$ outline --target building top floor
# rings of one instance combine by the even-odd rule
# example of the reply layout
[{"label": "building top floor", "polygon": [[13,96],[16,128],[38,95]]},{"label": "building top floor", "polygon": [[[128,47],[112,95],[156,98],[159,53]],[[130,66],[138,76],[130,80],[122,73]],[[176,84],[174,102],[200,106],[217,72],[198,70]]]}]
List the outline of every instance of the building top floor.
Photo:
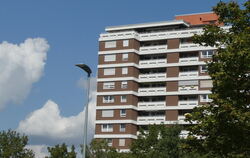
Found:
[{"label": "building top floor", "polygon": [[190,25],[186,22],[182,20],[171,20],[167,21],[155,22],[148,23],[130,24],[126,25],[112,26],[106,27],[105,31],[109,32],[110,33],[125,31],[135,31],[140,33],[143,32],[161,31],[162,30],[176,29],[179,28],[179,29],[184,28],[188,28]]},{"label": "building top floor", "polygon": [[213,12],[205,12],[203,13],[197,13],[189,14],[177,15],[175,16],[175,20],[183,20],[188,23],[191,25],[189,26],[201,26],[209,24],[223,25],[221,24],[219,24],[218,21],[219,17]]},{"label": "building top floor", "polygon": [[191,28],[196,27],[200,27],[207,24],[218,24],[218,17],[215,13],[211,12],[206,12],[204,13],[187,14],[181,15],[176,15],[174,20],[165,21],[157,22],[145,23],[133,24],[114,26],[110,26],[106,27],[105,31],[109,33],[116,33],[121,32],[134,31],[140,33],[158,32],[163,31],[174,30]]}]

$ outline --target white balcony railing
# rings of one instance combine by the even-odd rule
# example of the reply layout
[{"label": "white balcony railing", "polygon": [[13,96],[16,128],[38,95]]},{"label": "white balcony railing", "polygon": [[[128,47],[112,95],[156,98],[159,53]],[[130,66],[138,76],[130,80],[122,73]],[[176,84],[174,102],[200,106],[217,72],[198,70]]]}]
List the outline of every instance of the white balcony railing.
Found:
[{"label": "white balcony railing", "polygon": [[149,94],[153,95],[151,94],[161,94],[166,92],[166,87],[153,87],[149,88],[139,88],[138,91],[139,96],[140,95],[144,95],[145,93],[145,95]]},{"label": "white balcony railing", "polygon": [[185,116],[183,115],[179,115],[178,118],[179,121],[184,121],[185,120]]},{"label": "white balcony railing", "polygon": [[166,107],[166,102],[165,101],[162,101],[158,102],[138,102],[138,109],[141,110],[154,110],[161,109],[165,107]]},{"label": "white balcony railing", "polygon": [[175,38],[182,37],[190,37],[194,35],[195,34],[200,34],[202,31],[202,29],[189,29],[185,30],[176,30],[172,31],[158,32],[148,33],[144,33],[139,35],[141,40],[145,40],[162,39],[170,38],[177,37]]},{"label": "white balcony railing", "polygon": [[152,74],[141,74],[139,75],[139,79],[148,80],[155,80],[164,79],[168,76],[167,75],[166,73],[156,73]]},{"label": "white balcony railing", "polygon": [[[102,33],[100,36],[100,40],[106,40],[111,39],[109,40],[121,39],[125,39],[136,38],[137,40],[144,41],[155,40],[160,39],[179,38],[191,37],[195,34],[202,34],[203,30],[199,28],[194,28],[190,29],[191,28],[187,29],[171,30],[169,30],[158,32],[140,33],[138,33],[135,31],[124,31],[111,33],[111,32],[106,33]],[[224,26],[223,29],[227,30],[231,27],[229,26]]]},{"label": "white balcony railing", "polygon": [[178,91],[181,92],[185,92],[194,91],[198,91],[198,86],[179,86]]},{"label": "white balcony railing", "polygon": [[185,30],[177,30],[160,32],[142,33],[140,34],[134,31],[129,31],[110,33],[104,33],[100,34],[100,40],[115,39],[122,39],[135,38],[142,41],[152,40],[161,39],[173,38],[174,36],[175,38],[182,37],[190,37],[194,35],[195,34],[200,34],[202,31],[202,29],[187,29]]},{"label": "white balcony railing", "polygon": [[139,36],[137,32],[133,31],[124,31],[126,32],[122,32],[116,33],[118,32],[114,33],[104,33],[100,34],[100,40],[115,39],[125,39],[134,38],[139,39]]},{"label": "white balcony railing", "polygon": [[179,72],[179,77],[194,77],[198,76],[198,71],[191,71],[187,72]]},{"label": "white balcony railing", "polygon": [[183,115],[179,115],[178,118],[178,123],[181,124],[189,124],[189,122],[187,121],[185,121],[185,116]]},{"label": "white balcony railing", "polygon": [[157,66],[155,65],[159,66],[163,65],[163,67],[166,63],[167,65],[167,60],[165,59],[155,59],[153,60],[143,60],[139,61],[139,66]]},{"label": "white balcony railing", "polygon": [[159,124],[164,123],[165,119],[165,116],[138,116],[137,119],[137,123],[140,124]]},{"label": "white balcony railing", "polygon": [[179,59],[179,63],[187,63],[198,62],[199,60],[199,58],[197,57],[189,57],[187,58],[181,58]]},{"label": "white balcony railing", "polygon": [[191,48],[189,49],[201,47],[199,44],[190,43],[182,43],[184,44],[180,44],[180,49],[188,49]]},{"label": "white balcony railing", "polygon": [[167,45],[160,45],[156,46],[150,46],[140,47],[140,52],[143,53],[152,53],[150,54],[154,53],[158,53],[163,52],[167,50]]},{"label": "white balcony railing", "polygon": [[182,138],[186,139],[189,133],[189,131],[183,130],[181,131],[179,136]]},{"label": "white balcony railing", "polygon": [[201,98],[200,101],[201,102],[212,102],[214,100],[210,99],[207,99],[209,98],[205,99]]},{"label": "white balcony railing", "polygon": [[189,100],[181,101],[181,99],[178,103],[178,106],[197,106],[198,104],[198,100],[193,100],[187,101]]}]

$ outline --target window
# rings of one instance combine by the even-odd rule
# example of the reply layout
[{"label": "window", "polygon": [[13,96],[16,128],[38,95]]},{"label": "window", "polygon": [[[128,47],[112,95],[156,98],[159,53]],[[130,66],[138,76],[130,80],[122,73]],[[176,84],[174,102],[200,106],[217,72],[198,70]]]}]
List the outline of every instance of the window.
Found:
[{"label": "window", "polygon": [[126,117],[126,110],[125,109],[121,109],[120,112],[120,117]]},{"label": "window", "polygon": [[178,115],[181,116],[185,116],[185,114],[190,113],[192,113],[192,110],[178,110]]},{"label": "window", "polygon": [[198,70],[198,66],[187,66],[183,67],[178,67],[180,68],[180,72],[190,72],[197,71]]},{"label": "window", "polygon": [[129,45],[129,40],[123,40],[123,47],[128,47]]},{"label": "window", "polygon": [[119,146],[125,146],[125,139],[119,139]]},{"label": "window", "polygon": [[102,127],[101,131],[104,132],[113,132],[113,125],[111,124],[103,124]]},{"label": "window", "polygon": [[104,75],[115,75],[115,68],[107,68],[105,69],[104,70]]},{"label": "window", "polygon": [[201,58],[212,58],[212,56],[214,53],[214,51],[212,50],[209,50],[205,51],[201,51]]},{"label": "window", "polygon": [[113,103],[114,101],[114,96],[104,96],[103,99],[103,103]]},{"label": "window", "polygon": [[102,110],[102,117],[113,117],[114,115],[114,110]]},{"label": "window", "polygon": [[115,87],[115,82],[104,82],[103,85],[103,89],[114,89]]},{"label": "window", "polygon": [[181,40],[181,44],[192,43],[192,39],[190,38],[182,38]]},{"label": "window", "polygon": [[107,140],[107,144],[108,146],[112,146],[112,139],[108,138]]},{"label": "window", "polygon": [[126,81],[122,81],[121,83],[121,87],[122,89],[126,89],[128,86],[128,82]]},{"label": "window", "polygon": [[201,80],[200,83],[200,87],[203,88],[211,88],[213,85],[212,80]]},{"label": "window", "polygon": [[198,96],[196,95],[182,95],[180,96],[179,97],[179,101],[197,101],[198,100]]},{"label": "window", "polygon": [[128,54],[126,53],[124,54],[122,54],[122,60],[124,61],[128,61]]},{"label": "window", "polygon": [[121,102],[127,102],[127,96],[121,96]]},{"label": "window", "polygon": [[115,48],[116,46],[116,41],[109,41],[105,42],[105,48]]},{"label": "window", "polygon": [[122,74],[128,74],[128,68],[126,67],[124,68],[122,68]]},{"label": "window", "polygon": [[201,73],[204,73],[208,71],[207,68],[207,67],[208,66],[205,65],[201,66]]},{"label": "window", "polygon": [[120,132],[125,132],[126,126],[126,124],[120,124]]},{"label": "window", "polygon": [[116,55],[106,55],[105,54],[104,59],[105,62],[116,61]]},{"label": "window", "polygon": [[209,97],[209,95],[205,94],[206,95],[201,95],[200,98],[200,102],[211,102],[212,101]]}]

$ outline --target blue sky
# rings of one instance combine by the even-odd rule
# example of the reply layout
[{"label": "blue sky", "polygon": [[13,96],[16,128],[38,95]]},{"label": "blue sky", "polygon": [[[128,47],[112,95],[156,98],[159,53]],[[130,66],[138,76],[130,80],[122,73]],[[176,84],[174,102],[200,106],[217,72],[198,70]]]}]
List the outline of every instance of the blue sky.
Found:
[{"label": "blue sky", "polygon": [[[6,41],[13,44],[18,44],[22,43],[28,38],[35,38],[40,37],[47,40],[50,48],[47,54],[47,58],[43,73],[37,82],[33,83],[31,90],[27,96],[18,103],[7,103],[4,108],[0,110],[0,130],[13,129],[17,128],[21,120],[23,120],[34,111],[43,107],[49,99],[54,101],[59,107],[62,117],[68,117],[77,115],[82,111],[84,102],[83,89],[76,85],[81,77],[86,75],[74,66],[74,64],[83,62],[89,65],[93,69],[95,77],[97,69],[98,38],[100,33],[104,32],[104,28],[107,26],[148,22],[170,20],[174,18],[174,15],[190,13],[194,13],[211,11],[211,7],[215,5],[219,0],[176,0],[172,1],[162,0],[156,0],[152,1],[146,0],[83,0],[21,0],[1,0],[0,5],[0,43]],[[0,87],[0,93],[6,90]]]}]

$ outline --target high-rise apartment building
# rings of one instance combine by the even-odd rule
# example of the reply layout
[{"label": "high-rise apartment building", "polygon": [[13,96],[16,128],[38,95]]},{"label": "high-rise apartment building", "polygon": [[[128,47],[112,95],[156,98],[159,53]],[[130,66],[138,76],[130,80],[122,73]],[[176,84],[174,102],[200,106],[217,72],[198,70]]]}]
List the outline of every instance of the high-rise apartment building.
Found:
[{"label": "high-rise apartment building", "polygon": [[100,34],[99,43],[98,87],[97,92],[96,125],[95,134],[95,138],[100,138],[107,139],[110,146],[112,146],[123,151],[129,150],[129,146],[133,140],[137,138],[137,134],[140,127],[144,128],[150,124],[158,124],[162,123],[167,125],[174,124],[187,124],[184,120],[184,114],[189,112],[197,105],[209,102],[208,94],[211,93],[212,82],[207,72],[206,61],[210,60],[214,52],[215,48],[211,47],[205,47],[192,43],[191,37],[195,34],[201,34],[203,24],[217,24],[218,17],[213,13],[201,13],[175,16],[175,20],[159,22],[106,27],[106,33]]}]

